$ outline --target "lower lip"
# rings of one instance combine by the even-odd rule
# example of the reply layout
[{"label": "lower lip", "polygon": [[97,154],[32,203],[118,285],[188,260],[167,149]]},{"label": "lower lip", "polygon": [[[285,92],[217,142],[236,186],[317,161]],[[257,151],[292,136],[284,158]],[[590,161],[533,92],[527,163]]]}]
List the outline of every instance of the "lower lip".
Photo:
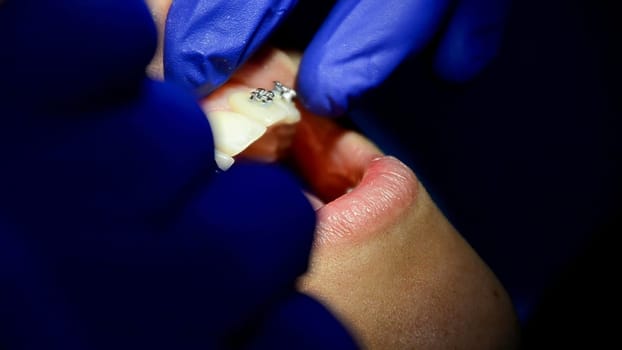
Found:
[{"label": "lower lip", "polygon": [[318,223],[316,231],[316,245],[331,244],[360,241],[366,239],[379,232],[392,223],[412,205],[418,196],[419,188],[419,183],[413,172],[404,164],[396,158],[389,156],[381,156],[370,160],[359,184],[349,192],[328,203],[317,210]]}]

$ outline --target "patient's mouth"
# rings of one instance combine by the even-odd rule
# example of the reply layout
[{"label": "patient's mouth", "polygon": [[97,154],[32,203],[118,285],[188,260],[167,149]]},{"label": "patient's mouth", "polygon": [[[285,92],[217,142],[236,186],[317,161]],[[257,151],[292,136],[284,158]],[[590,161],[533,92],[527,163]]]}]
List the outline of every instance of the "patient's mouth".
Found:
[{"label": "patient's mouth", "polygon": [[[308,187],[304,190],[316,211],[318,219],[316,238],[317,245],[362,239],[375,232],[381,232],[382,225],[387,225],[417,198],[419,183],[412,171],[397,159],[386,156],[371,142],[360,134],[340,127],[332,120],[310,114],[297,102],[298,111],[288,104],[279,102],[280,109],[273,106],[265,106],[266,113],[261,113],[262,106],[249,102],[250,94],[257,88],[271,89],[274,80],[293,88],[300,57],[299,53],[289,54],[274,48],[266,47],[245,63],[227,83],[200,102],[212,127],[216,149],[215,160],[223,171],[234,165],[237,159],[248,159],[269,162],[286,162]],[[171,0],[146,0],[152,10],[159,32],[159,49],[147,71],[152,78],[162,80],[162,38],[164,22]]]},{"label": "patient's mouth", "polygon": [[297,67],[294,61],[283,52],[275,49],[266,49],[239,70],[231,80],[201,102],[213,130],[219,166],[225,170],[238,159],[248,159],[269,162],[279,161],[286,164],[303,182],[307,196],[317,213],[316,245],[362,240],[391,222],[416,200],[419,184],[413,172],[398,159],[385,155],[371,141],[355,131],[340,126],[335,120],[311,114],[296,101],[271,101],[267,104],[251,99],[257,88],[267,88],[276,81],[288,86],[293,86]]},{"label": "patient's mouth", "polygon": [[293,136],[296,130],[296,125],[300,120],[300,113],[292,99],[295,91],[290,89],[295,73],[295,66],[282,51],[275,50],[260,53],[244,66],[225,84],[200,102],[202,108],[205,112],[213,132],[216,154],[216,161],[221,170],[227,170],[238,159],[248,159],[266,162],[273,162],[283,159],[289,150]]},{"label": "patient's mouth", "polygon": [[332,244],[361,240],[375,233],[382,232],[382,228],[391,223],[409,207],[417,198],[419,183],[413,172],[404,164],[396,158],[384,155],[372,142],[357,132],[344,129],[329,119],[312,115],[304,111],[293,142],[290,163],[301,178],[305,181],[314,197],[310,200],[316,209],[318,220],[315,245]]}]

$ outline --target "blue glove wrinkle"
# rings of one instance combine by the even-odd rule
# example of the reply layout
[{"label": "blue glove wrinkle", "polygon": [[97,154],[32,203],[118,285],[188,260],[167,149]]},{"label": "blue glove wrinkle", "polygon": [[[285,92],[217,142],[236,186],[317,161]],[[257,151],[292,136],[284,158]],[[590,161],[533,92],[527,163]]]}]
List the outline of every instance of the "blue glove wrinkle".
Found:
[{"label": "blue glove wrinkle", "polygon": [[164,69],[166,79],[194,89],[200,97],[205,96],[228,80],[232,73],[254,53],[295,4],[295,0],[232,1],[228,0],[216,1],[198,0],[174,1],[168,13],[165,31],[164,54]]},{"label": "blue glove wrinkle", "polygon": [[357,349],[358,347],[349,333],[324,306],[312,298],[300,293],[291,295],[285,300],[267,316],[257,335],[246,348],[251,349],[316,349]]},{"label": "blue glove wrinkle", "polygon": [[494,58],[498,52],[511,2],[511,0],[463,0],[459,4],[439,47],[435,60],[435,68],[440,77],[446,80],[459,83],[463,83],[472,79],[482,71]]},{"label": "blue glove wrinkle", "polygon": [[342,0],[335,7],[306,50],[301,62],[297,85],[304,105],[315,113],[323,115],[341,115],[347,110],[350,100],[381,83],[399,64],[406,56],[422,49],[433,36],[451,0],[387,0],[383,1],[373,0]]},{"label": "blue glove wrinkle", "polygon": [[123,98],[140,88],[146,66],[155,52],[157,36],[155,26],[143,1],[112,0],[107,2],[71,0],[59,1],[23,0],[7,2],[0,10],[0,86],[0,91],[9,103],[19,106],[22,110],[55,108],[65,110],[91,104],[97,101],[99,105],[104,95],[107,103],[113,103],[115,98]]}]

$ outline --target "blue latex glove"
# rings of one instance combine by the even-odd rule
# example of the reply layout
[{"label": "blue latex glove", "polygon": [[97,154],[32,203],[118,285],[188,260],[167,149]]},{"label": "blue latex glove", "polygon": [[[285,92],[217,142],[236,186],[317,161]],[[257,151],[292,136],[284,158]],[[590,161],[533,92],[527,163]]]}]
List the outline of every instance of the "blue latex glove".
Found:
[{"label": "blue latex glove", "polygon": [[22,0],[0,3],[0,158],[3,162],[0,189],[0,349],[159,349],[272,348],[284,345],[289,348],[355,347],[346,331],[321,304],[295,291],[295,279],[306,270],[316,217],[295,179],[283,170],[269,166],[240,164],[223,173],[215,173],[213,141],[209,125],[191,93],[176,86],[148,81],[144,76],[145,68],[155,50],[156,32],[143,0]]},{"label": "blue latex glove", "polygon": [[[341,0],[337,4],[306,50],[301,63],[297,86],[306,107],[321,115],[339,115],[346,111],[352,98],[356,98],[369,89],[380,85],[407,56],[418,53],[436,36],[440,36],[440,44],[435,55],[435,70],[445,79],[456,82],[463,82],[472,78],[483,69],[496,54],[510,0]],[[447,19],[448,25],[443,24]]]},{"label": "blue latex glove", "polygon": [[[346,111],[351,99],[359,96],[369,89],[380,85],[405,58],[421,51],[435,37],[441,37],[435,58],[435,70],[445,79],[457,82],[469,80],[484,68],[497,52],[510,0],[340,0],[335,6],[319,31],[305,50],[296,87],[306,107],[321,115],[340,115]],[[169,13],[166,31],[164,59],[166,77],[197,89],[202,96],[221,84],[255,51],[296,2],[271,0],[249,1],[176,0]]]},{"label": "blue latex glove", "polygon": [[164,71],[166,80],[176,82],[194,88],[200,96],[206,95],[225,82],[238,67],[242,64],[256,51],[294,6],[297,0],[177,0],[172,3],[167,16],[164,43]]}]

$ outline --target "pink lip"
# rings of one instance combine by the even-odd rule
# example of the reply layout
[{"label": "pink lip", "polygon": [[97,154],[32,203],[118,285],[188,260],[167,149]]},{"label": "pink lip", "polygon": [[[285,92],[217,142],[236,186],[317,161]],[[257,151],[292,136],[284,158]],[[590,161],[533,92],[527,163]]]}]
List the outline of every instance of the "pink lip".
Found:
[{"label": "pink lip", "polygon": [[402,214],[417,198],[419,183],[413,172],[404,164],[396,158],[389,156],[377,156],[366,163],[363,176],[359,184],[349,192],[330,202],[317,210],[318,224],[316,231],[316,245],[333,244],[343,242],[354,242],[362,240],[380,232]]}]

